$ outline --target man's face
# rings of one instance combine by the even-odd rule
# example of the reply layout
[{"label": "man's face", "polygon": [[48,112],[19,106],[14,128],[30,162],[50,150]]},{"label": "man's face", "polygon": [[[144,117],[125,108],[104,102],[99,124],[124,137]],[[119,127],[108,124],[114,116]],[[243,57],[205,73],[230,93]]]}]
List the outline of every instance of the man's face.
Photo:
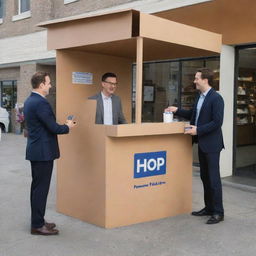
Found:
[{"label": "man's face", "polygon": [[49,91],[51,87],[51,81],[49,76],[46,76],[45,78],[45,82],[40,84],[40,88],[44,96],[47,96],[49,93]]},{"label": "man's face", "polygon": [[201,76],[201,72],[197,72],[195,75],[194,84],[196,85],[196,89],[202,92],[204,92],[204,91],[208,84],[208,80],[206,79],[202,79]]},{"label": "man's face", "polygon": [[110,95],[114,94],[114,93],[116,89],[117,83],[117,79],[114,77],[109,77],[104,81],[102,81],[103,92],[106,96],[110,96]]}]

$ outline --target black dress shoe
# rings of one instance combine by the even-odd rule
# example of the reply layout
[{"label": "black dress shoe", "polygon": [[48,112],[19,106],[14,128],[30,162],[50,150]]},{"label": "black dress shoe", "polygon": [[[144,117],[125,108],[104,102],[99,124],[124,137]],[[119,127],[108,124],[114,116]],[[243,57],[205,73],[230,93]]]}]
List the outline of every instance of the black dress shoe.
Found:
[{"label": "black dress shoe", "polygon": [[42,235],[46,236],[53,235],[58,235],[59,231],[56,229],[48,229],[45,225],[40,228],[31,228],[31,234],[34,235]]},{"label": "black dress shoe", "polygon": [[53,229],[57,226],[56,225],[55,223],[51,223],[45,222],[44,226],[45,225],[48,229]]},{"label": "black dress shoe", "polygon": [[220,221],[224,221],[224,215],[215,214],[211,216],[206,223],[207,224],[216,224],[220,222]]},{"label": "black dress shoe", "polygon": [[213,214],[209,212],[204,208],[202,210],[198,211],[193,211],[191,214],[194,216],[210,216]]}]

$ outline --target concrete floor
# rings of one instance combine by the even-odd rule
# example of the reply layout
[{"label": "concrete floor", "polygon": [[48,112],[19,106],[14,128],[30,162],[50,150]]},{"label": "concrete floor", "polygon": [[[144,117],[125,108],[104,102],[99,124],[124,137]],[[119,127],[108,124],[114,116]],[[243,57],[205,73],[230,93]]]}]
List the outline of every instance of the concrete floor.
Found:
[{"label": "concrete floor", "polygon": [[[236,187],[228,186],[226,182],[223,187],[225,214],[225,221],[216,225],[205,225],[206,217],[195,217],[188,214],[125,227],[107,230],[55,212],[55,175],[53,178],[47,206],[47,220],[56,222],[60,230],[60,235],[52,237],[34,236],[29,234],[30,220],[29,193],[31,180],[29,162],[24,160],[25,140],[21,135],[3,134],[0,146],[0,256],[104,256],[195,256],[232,256],[247,256],[255,255],[256,247],[256,192],[240,189]],[[193,208],[197,210],[203,206],[202,196],[202,186],[197,174],[193,179]]]}]

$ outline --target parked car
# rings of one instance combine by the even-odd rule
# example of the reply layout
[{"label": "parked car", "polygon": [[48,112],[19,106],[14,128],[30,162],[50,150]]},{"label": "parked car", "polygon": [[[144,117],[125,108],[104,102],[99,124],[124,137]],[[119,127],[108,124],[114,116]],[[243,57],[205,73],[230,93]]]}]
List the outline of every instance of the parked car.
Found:
[{"label": "parked car", "polygon": [[5,108],[1,108],[0,106],[0,127],[1,131],[6,132],[10,131],[9,130],[9,114]]}]

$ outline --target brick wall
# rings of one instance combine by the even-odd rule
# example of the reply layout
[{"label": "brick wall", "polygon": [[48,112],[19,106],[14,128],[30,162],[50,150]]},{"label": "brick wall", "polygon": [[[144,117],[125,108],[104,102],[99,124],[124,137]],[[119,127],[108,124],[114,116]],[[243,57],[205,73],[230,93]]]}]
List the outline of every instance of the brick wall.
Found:
[{"label": "brick wall", "polygon": [[0,69],[0,81],[7,80],[19,80],[20,75],[20,71],[19,67],[14,67],[16,68],[4,68]]},{"label": "brick wall", "polygon": [[65,17],[80,14],[91,11],[125,3],[135,1],[133,0],[79,0],[75,2],[68,4],[64,4],[64,0],[31,0],[31,17],[22,20],[12,21],[13,16],[17,14],[17,8],[16,1],[12,0],[13,1],[5,1],[5,6],[4,13],[3,22],[0,26],[0,38],[12,37],[19,35],[27,34],[42,30],[43,29],[36,26],[36,25],[41,22],[57,18]]},{"label": "brick wall", "polygon": [[41,0],[37,1],[33,0],[31,2],[31,17],[22,20],[12,21],[13,16],[17,15],[17,6],[15,5],[16,1],[12,0],[13,1],[5,1],[5,7],[4,11],[3,22],[0,26],[0,38],[4,38],[19,35],[26,34],[42,30],[42,28],[37,27],[36,24],[54,18],[52,0]]},{"label": "brick wall", "polygon": [[134,1],[135,0],[103,0],[105,1],[99,0],[79,0],[75,2],[68,4],[63,4],[65,0],[55,0],[53,5],[54,11],[54,17],[57,18],[65,17],[80,14],[87,12],[105,8]]},{"label": "brick wall", "polygon": [[17,102],[20,103],[24,103],[24,102],[31,92],[31,85],[30,81],[32,76],[36,71],[36,65],[35,63],[33,64],[21,64],[20,69],[20,80],[18,81],[17,88]]}]

